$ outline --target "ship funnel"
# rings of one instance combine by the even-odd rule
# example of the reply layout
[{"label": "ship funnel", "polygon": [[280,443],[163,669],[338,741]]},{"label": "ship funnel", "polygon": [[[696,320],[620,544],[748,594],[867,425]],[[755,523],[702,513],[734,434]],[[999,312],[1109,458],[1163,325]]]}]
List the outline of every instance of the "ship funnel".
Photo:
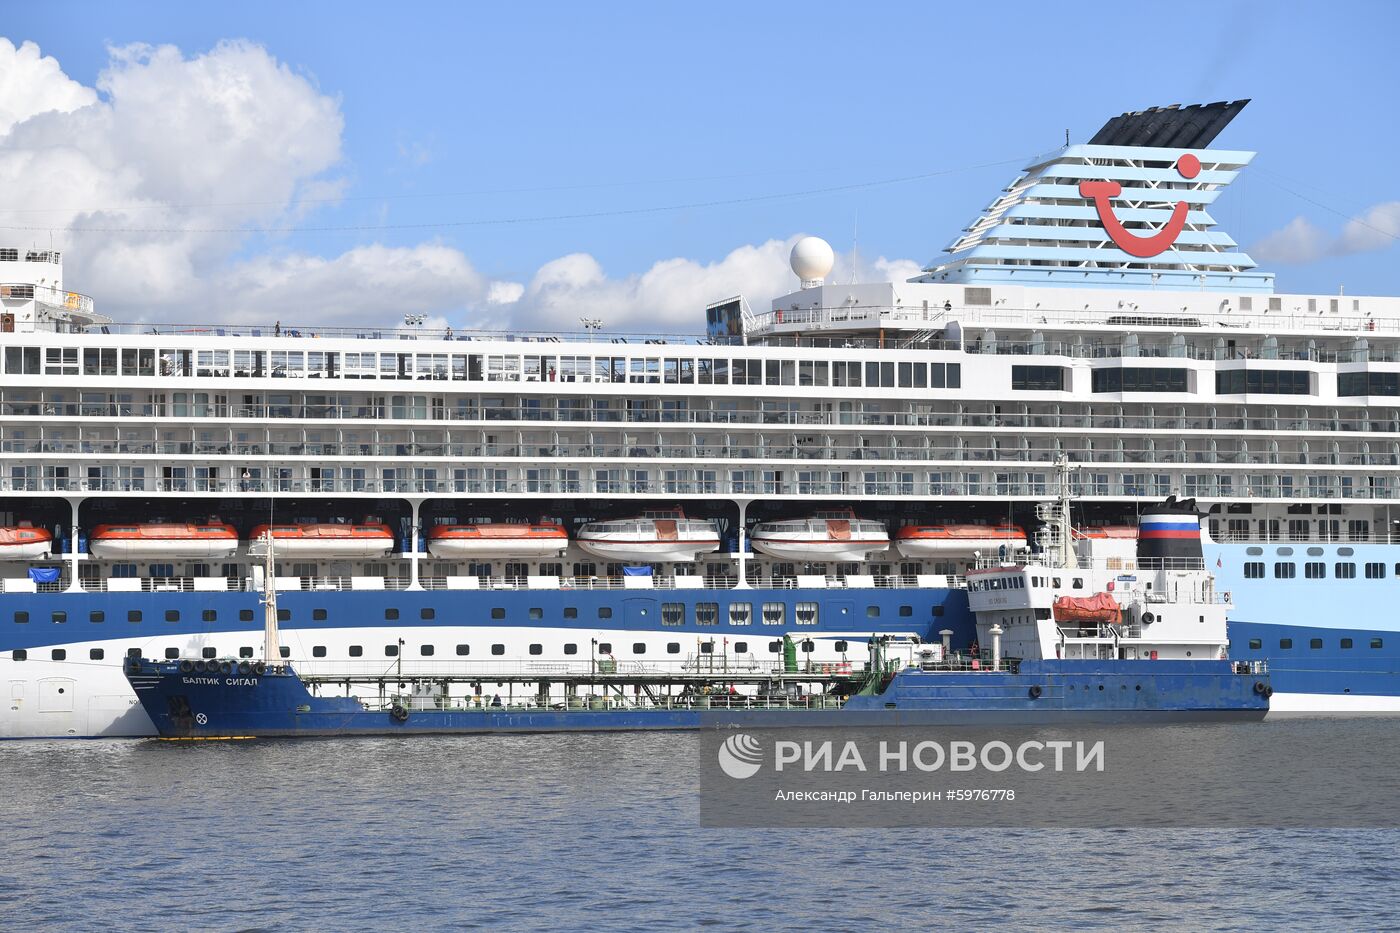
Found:
[{"label": "ship funnel", "polygon": [[1179,499],[1171,495],[1161,504],[1147,509],[1140,518],[1137,553],[1140,567],[1160,566],[1179,568],[1201,567],[1203,558],[1200,527],[1200,515],[1195,499]]}]

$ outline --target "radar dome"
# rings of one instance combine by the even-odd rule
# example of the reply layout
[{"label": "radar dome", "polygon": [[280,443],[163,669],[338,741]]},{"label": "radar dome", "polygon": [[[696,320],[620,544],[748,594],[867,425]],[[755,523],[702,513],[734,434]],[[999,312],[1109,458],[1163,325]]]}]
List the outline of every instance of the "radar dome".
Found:
[{"label": "radar dome", "polygon": [[832,247],[824,240],[818,237],[809,236],[801,239],[794,245],[790,257],[790,265],[793,271],[799,278],[804,288],[823,284],[824,279],[832,270],[835,259]]}]

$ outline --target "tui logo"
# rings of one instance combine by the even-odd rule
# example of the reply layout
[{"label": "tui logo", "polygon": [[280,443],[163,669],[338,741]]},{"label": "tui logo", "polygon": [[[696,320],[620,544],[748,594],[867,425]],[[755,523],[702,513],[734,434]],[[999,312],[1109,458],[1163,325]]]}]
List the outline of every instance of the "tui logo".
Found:
[{"label": "tui logo", "polygon": [[[1079,195],[1093,200],[1099,219],[1114,244],[1132,256],[1146,258],[1158,255],[1172,246],[1184,227],[1189,207],[1183,200],[1174,205],[1170,219],[1161,230],[1150,236],[1139,236],[1128,231],[1117,217],[1110,200],[1121,195],[1121,183],[1114,181],[1080,181]],[[1201,169],[1200,160],[1188,152],[1182,155],[1175,166],[1179,174],[1189,180],[1197,177]]]}]

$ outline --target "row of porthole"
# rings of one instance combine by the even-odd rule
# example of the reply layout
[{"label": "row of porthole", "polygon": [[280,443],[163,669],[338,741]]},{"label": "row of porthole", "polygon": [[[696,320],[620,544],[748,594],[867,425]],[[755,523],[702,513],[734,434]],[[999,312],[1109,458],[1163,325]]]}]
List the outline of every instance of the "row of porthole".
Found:
[{"label": "row of porthole", "polygon": [[[718,604],[696,604],[697,611],[706,605],[715,607],[715,612],[702,616],[701,611],[696,613],[698,625],[718,625]],[[51,622],[60,624],[68,622],[68,611],[54,610],[50,612]],[[218,621],[218,610],[206,609],[201,611],[201,622],[212,623]],[[30,622],[30,611],[16,610],[13,615],[14,624],[26,624]],[[436,620],[436,608],[424,607],[419,610],[419,619],[426,621]],[[384,621],[399,621],[401,612],[398,608],[390,607],[384,611]],[[180,610],[169,609],[164,612],[164,621],[174,623],[181,621]],[[127,610],[127,622],[138,623],[143,620],[143,610]],[[328,613],[325,608],[312,609],[312,621],[328,621]],[[542,608],[532,607],[527,611],[530,621],[542,621],[544,613]],[[612,619],[613,607],[601,606],[597,608],[597,619]],[[254,622],[255,610],[243,609],[239,611],[239,622]],[[105,622],[105,610],[91,610],[88,619],[93,623]],[[506,609],[493,606],[490,613],[492,620],[505,620]],[[577,607],[565,607],[562,614],[564,619],[578,619]],[[278,609],[278,620],[282,622],[292,621],[291,609]],[[899,617],[906,618],[913,616],[913,606],[899,606]],[[867,606],[867,618],[879,618],[880,606]],[[749,609],[744,615],[745,625],[751,617],[751,603],[735,604]],[[934,606],[933,615],[942,615],[942,606]],[[683,604],[663,604],[663,610],[670,606]],[[811,624],[816,623],[814,610]],[[731,615],[731,624],[741,624],[734,621]],[[683,622],[667,623],[678,625]]]},{"label": "row of porthole", "polygon": [[[67,661],[67,649],[55,648],[50,651],[50,660]],[[777,654],[782,653],[783,641],[776,639],[768,642],[768,653]],[[420,646],[420,657],[433,657],[436,653],[436,645],[424,644]],[[798,651],[809,652],[815,651],[815,642],[808,639],[797,643]],[[748,654],[749,642],[739,641],[732,644],[735,654]],[[597,644],[597,654],[608,655],[613,654],[613,644],[606,642]],[[92,647],[89,651],[89,660],[104,660],[106,650]],[[182,654],[179,648],[169,647],[163,652],[167,660],[179,659]],[[567,656],[578,655],[578,643],[564,643],[563,654]],[[12,660],[23,661],[28,659],[28,649],[13,649]],[[215,647],[204,647],[201,652],[203,658],[210,659],[220,657]],[[632,654],[639,655],[646,654],[648,645],[642,642],[632,644]],[[543,656],[543,644],[535,643],[530,645],[528,651],[531,656]],[[239,658],[254,658],[254,650],[250,645],[239,648]],[[385,645],[384,657],[398,657],[399,645]],[[350,657],[363,657],[363,645],[350,645],[348,653]],[[491,646],[492,656],[505,656],[505,644],[496,643]],[[671,642],[666,644],[666,654],[680,654],[681,643]],[[470,644],[457,644],[456,656],[470,656]],[[326,646],[313,646],[312,653],[313,658],[327,657]],[[833,644],[837,653],[845,653],[850,645],[847,641],[839,640]],[[700,644],[701,653],[714,653],[713,641]],[[142,656],[139,647],[127,650],[127,657],[138,658]],[[290,648],[284,645],[281,649],[282,658],[290,658]]]},{"label": "row of porthole", "polygon": [[[1354,639],[1347,637],[1339,639],[1339,648],[1343,650],[1351,650],[1354,646]],[[1313,650],[1321,650],[1324,646],[1323,638],[1310,638],[1308,647]],[[1293,638],[1280,638],[1279,643],[1279,650],[1291,650],[1293,646]],[[1383,649],[1383,639],[1379,637],[1370,638],[1370,649]],[[1249,639],[1248,645],[1250,650],[1262,650],[1262,639]]]}]

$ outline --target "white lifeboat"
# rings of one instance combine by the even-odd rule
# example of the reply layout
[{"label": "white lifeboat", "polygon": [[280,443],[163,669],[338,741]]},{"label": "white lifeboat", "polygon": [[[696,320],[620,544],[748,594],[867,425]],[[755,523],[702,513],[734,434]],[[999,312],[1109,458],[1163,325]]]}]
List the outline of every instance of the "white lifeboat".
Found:
[{"label": "white lifeboat", "polygon": [[386,556],[394,547],[394,537],[389,525],[378,523],[343,524],[336,523],[281,524],[255,526],[250,535],[250,544],[256,546],[271,528],[275,553],[278,559],[366,559]]},{"label": "white lifeboat", "polygon": [[871,553],[888,549],[890,536],[882,522],[858,518],[848,510],[799,518],[760,523],[750,532],[749,539],[756,551],[778,558],[791,560],[862,561]]},{"label": "white lifeboat", "polygon": [[178,523],[158,522],[123,524],[110,523],[97,525],[89,535],[89,552],[93,557],[101,559],[151,560],[160,559],[220,559],[232,556],[237,549],[239,541],[236,529],[227,523],[213,521],[205,523]]},{"label": "white lifeboat", "polygon": [[11,560],[27,560],[43,558],[51,553],[53,545],[53,534],[47,530],[33,527],[25,522],[15,526],[0,526],[0,561]]},{"label": "white lifeboat", "polygon": [[582,526],[577,535],[577,542],[582,549],[592,555],[618,561],[657,562],[691,562],[700,554],[716,551],[720,543],[718,524],[712,520],[687,518],[681,510],[647,512],[637,517],[589,522]]},{"label": "white lifeboat", "polygon": [[563,526],[556,523],[477,523],[473,524],[443,524],[429,528],[426,535],[428,552],[435,558],[541,558],[558,556],[566,550],[569,542],[567,532]]},{"label": "white lifeboat", "polygon": [[898,529],[895,538],[897,549],[902,556],[913,559],[930,558],[972,557],[979,552],[985,555],[995,555],[1003,545],[1009,551],[1027,546],[1028,540],[1025,531],[1017,525],[940,524],[936,525],[907,525]]}]

